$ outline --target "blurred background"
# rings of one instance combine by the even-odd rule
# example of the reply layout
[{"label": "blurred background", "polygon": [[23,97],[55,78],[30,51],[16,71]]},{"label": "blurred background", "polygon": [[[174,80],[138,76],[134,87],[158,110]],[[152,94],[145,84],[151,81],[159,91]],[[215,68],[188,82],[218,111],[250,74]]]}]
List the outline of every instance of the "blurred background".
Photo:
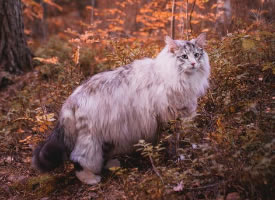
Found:
[{"label": "blurred background", "polygon": [[136,37],[148,39],[153,37],[162,39],[164,35],[171,35],[173,31],[176,38],[185,38],[191,35],[201,32],[208,32],[213,36],[221,37],[233,31],[256,30],[259,24],[269,24],[274,21],[275,9],[275,0],[179,0],[175,1],[171,0],[83,0],[23,0],[24,6],[25,33],[30,37],[35,39],[44,40],[55,34],[64,35],[64,30],[69,29],[79,32],[90,30],[94,36],[99,38],[114,37],[121,37],[125,38]]}]

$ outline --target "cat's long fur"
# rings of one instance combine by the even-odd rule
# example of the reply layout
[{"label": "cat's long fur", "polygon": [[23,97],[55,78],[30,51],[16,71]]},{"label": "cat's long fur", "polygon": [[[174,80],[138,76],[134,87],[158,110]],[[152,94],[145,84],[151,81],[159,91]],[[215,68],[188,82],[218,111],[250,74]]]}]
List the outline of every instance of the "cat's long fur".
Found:
[{"label": "cat's long fur", "polygon": [[[145,139],[148,143],[154,141],[159,123],[165,122],[180,116],[184,117],[189,116],[195,112],[197,105],[197,99],[206,92],[210,70],[208,55],[202,48],[205,42],[205,35],[201,34],[197,39],[189,41],[175,41],[168,37],[166,39],[166,46],[155,59],[146,58],[141,60],[137,60],[128,65],[120,67],[114,70],[101,73],[94,75],[86,82],[77,88],[66,101],[61,109],[59,122],[52,135],[58,135],[60,131],[61,137],[51,136],[45,144],[39,147],[34,156],[33,161],[34,165],[43,170],[52,169],[54,165],[49,165],[49,163],[64,159],[64,153],[58,153],[58,159],[51,159],[54,153],[53,148],[57,152],[65,150],[73,162],[79,163],[81,167],[90,172],[98,175],[103,167],[104,159],[110,159],[113,155],[131,152],[133,145],[141,139]],[[98,182],[99,180],[92,182],[85,180],[78,175],[79,178],[83,181],[90,184]],[[182,57],[182,51],[188,55],[188,60]],[[199,53],[199,59],[195,57],[195,52]],[[191,63],[197,68],[191,69],[193,67]],[[52,147],[57,145],[57,149]]]}]

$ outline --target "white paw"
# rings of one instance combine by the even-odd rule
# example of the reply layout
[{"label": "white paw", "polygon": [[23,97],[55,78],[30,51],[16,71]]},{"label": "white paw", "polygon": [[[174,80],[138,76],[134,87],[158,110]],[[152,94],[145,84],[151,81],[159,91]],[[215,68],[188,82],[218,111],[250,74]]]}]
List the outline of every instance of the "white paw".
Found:
[{"label": "white paw", "polygon": [[82,182],[86,184],[93,185],[99,183],[101,181],[101,177],[92,173],[92,172],[87,170],[83,170],[81,171],[77,171],[76,174],[77,178]]},{"label": "white paw", "polygon": [[120,167],[120,161],[117,159],[110,159],[112,160],[108,160],[105,166],[105,169],[109,169],[115,167],[116,168]]},{"label": "white paw", "polygon": [[94,175],[94,177],[90,179],[86,179],[86,181],[82,181],[87,184],[92,185],[98,184],[101,180],[101,177],[97,175]]}]

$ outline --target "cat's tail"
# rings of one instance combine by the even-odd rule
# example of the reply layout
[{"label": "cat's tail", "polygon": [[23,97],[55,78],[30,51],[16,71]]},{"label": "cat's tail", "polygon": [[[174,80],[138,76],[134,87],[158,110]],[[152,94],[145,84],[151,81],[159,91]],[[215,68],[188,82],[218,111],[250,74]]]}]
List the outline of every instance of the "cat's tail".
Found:
[{"label": "cat's tail", "polygon": [[41,144],[35,149],[32,160],[32,165],[36,168],[43,172],[47,172],[52,170],[56,168],[62,164],[66,158],[66,148],[64,142],[64,128],[58,123],[51,134],[45,142]]}]

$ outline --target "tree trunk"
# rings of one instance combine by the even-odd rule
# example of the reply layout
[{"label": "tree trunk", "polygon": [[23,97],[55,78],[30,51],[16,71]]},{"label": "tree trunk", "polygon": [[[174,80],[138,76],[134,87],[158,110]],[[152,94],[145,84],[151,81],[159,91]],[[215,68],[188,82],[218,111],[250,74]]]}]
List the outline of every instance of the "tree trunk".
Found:
[{"label": "tree trunk", "polygon": [[22,14],[22,7],[21,0],[0,0],[0,71],[7,71],[11,73],[21,73],[32,69],[32,56],[30,51],[27,45],[26,39],[24,33],[24,28]]},{"label": "tree trunk", "polygon": [[223,36],[227,34],[229,27],[231,22],[232,14],[231,0],[217,0],[217,6],[216,17],[217,17],[215,26],[216,30],[216,32],[218,32],[220,36]]}]

